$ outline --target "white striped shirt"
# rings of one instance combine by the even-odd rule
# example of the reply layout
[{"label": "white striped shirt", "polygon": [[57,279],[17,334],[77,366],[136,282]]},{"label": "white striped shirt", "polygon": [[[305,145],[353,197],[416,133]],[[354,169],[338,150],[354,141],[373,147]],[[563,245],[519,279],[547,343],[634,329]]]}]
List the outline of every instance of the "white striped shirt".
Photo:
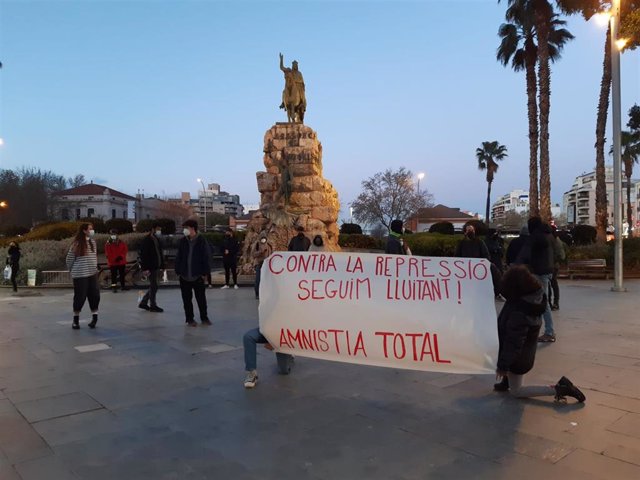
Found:
[{"label": "white striped shirt", "polygon": [[82,278],[89,277],[97,273],[97,249],[95,241],[92,239],[87,239],[87,248],[84,256],[77,256],[74,251],[75,243],[69,248],[66,259],[66,264],[71,274],[72,278]]}]

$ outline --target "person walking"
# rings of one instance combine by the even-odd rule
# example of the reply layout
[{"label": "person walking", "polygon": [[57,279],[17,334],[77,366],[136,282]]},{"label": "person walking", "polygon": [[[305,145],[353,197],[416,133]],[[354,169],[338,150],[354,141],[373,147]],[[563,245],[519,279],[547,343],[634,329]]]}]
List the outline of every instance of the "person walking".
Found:
[{"label": "person walking", "polygon": [[306,237],[304,227],[298,226],[296,229],[298,233],[293,237],[291,239],[288,245],[288,251],[308,251],[311,244],[310,240]]},{"label": "person walking", "polygon": [[[542,285],[544,292],[548,292],[554,268],[554,259],[553,238],[549,225],[543,223],[540,217],[531,217],[528,221],[528,227],[530,234],[530,256],[527,264],[530,270],[538,279]],[[543,315],[544,323],[544,333],[539,339],[540,342],[553,343],[556,339],[550,305],[547,303],[547,307]]]},{"label": "person walking", "polygon": [[526,398],[544,396],[554,396],[558,401],[570,396],[583,403],[587,397],[564,376],[554,385],[532,386],[524,386],[524,376],[534,367],[538,336],[542,322],[541,316],[548,307],[546,292],[541,282],[522,265],[517,265],[510,268],[503,277],[504,283],[502,291],[506,301],[498,317],[498,327],[499,349],[496,373],[497,382],[494,386],[495,391],[509,391],[511,395],[517,398]]},{"label": "person walking", "polygon": [[7,254],[6,263],[11,269],[10,281],[11,281],[13,292],[17,292],[17,282],[16,280],[19,269],[19,263],[21,256],[21,251],[19,245],[15,241],[11,241],[9,247]]},{"label": "person walking", "polygon": [[220,288],[225,289],[230,289],[230,279],[232,276],[233,282],[233,288],[238,290],[237,277],[237,260],[239,249],[239,242],[235,237],[232,229],[228,228],[225,232],[223,243],[223,264],[225,272],[225,284]]},{"label": "person walking", "polygon": [[147,311],[160,313],[165,311],[157,305],[157,301],[158,279],[159,271],[164,269],[164,258],[162,248],[160,241],[162,233],[162,228],[160,224],[154,223],[151,230],[143,239],[140,250],[140,264],[144,274],[149,278],[149,288],[140,301],[138,307]]},{"label": "person walking", "polygon": [[265,236],[261,236],[254,247],[252,254],[253,265],[255,273],[255,280],[254,284],[255,298],[259,300],[259,292],[261,276],[261,269],[264,262],[272,253],[272,248]]},{"label": "person walking", "polygon": [[553,241],[554,263],[554,267],[550,283],[549,298],[550,307],[552,311],[559,310],[559,301],[560,295],[558,279],[559,268],[566,260],[566,253],[563,241],[560,239],[556,228],[553,228]]},{"label": "person walking", "polygon": [[196,328],[192,299],[194,295],[198,306],[202,326],[212,325],[207,315],[206,283],[206,273],[211,271],[211,252],[208,242],[198,231],[198,223],[194,220],[187,220],[182,224],[184,237],[179,242],[175,263],[175,270],[179,278],[185,316],[186,325]]},{"label": "person walking", "polygon": [[314,236],[313,240],[310,245],[308,251],[313,251],[322,252],[327,251],[322,235],[319,234]]},{"label": "person walking", "polygon": [[74,293],[73,302],[73,318],[72,329],[80,329],[79,316],[84,304],[88,300],[93,320],[87,325],[92,329],[96,327],[98,319],[98,311],[100,299],[100,292],[98,284],[97,247],[93,238],[95,233],[93,225],[89,223],[81,223],[66,257],[66,264],[73,280]]},{"label": "person walking", "polygon": [[105,253],[107,260],[108,267],[110,268],[111,278],[111,288],[114,293],[118,292],[117,285],[118,278],[119,279],[122,291],[128,290],[125,284],[125,270],[127,259],[128,249],[127,244],[118,238],[118,231],[114,229],[109,231],[110,237],[105,246]]}]

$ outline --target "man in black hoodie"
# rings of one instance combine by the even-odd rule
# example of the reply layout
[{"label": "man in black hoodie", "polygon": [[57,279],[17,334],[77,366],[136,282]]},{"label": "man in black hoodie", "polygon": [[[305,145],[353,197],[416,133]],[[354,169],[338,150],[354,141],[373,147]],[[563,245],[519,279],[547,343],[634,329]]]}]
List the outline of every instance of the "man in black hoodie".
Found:
[{"label": "man in black hoodie", "polygon": [[[543,223],[540,217],[531,217],[528,221],[528,227],[530,235],[530,256],[528,264],[530,270],[538,279],[542,285],[544,292],[548,292],[554,268],[554,257],[553,238],[550,226]],[[544,333],[539,339],[540,342],[555,342],[556,340],[550,306],[548,302],[543,316],[544,320]]]},{"label": "man in black hoodie", "polygon": [[154,224],[150,232],[143,239],[140,250],[140,261],[141,267],[149,279],[149,289],[142,298],[138,306],[142,309],[153,312],[163,312],[163,309],[158,306],[156,302],[156,295],[158,288],[158,271],[164,269],[164,259],[160,240],[162,232],[162,227],[158,224]]},{"label": "man in black hoodie", "polygon": [[404,246],[404,242],[402,238],[403,230],[404,230],[402,221],[398,219],[391,221],[389,235],[385,249],[385,253],[390,254],[405,255],[406,253]]},{"label": "man in black hoodie", "polygon": [[237,277],[237,260],[239,248],[239,241],[234,236],[234,231],[229,227],[225,232],[223,243],[223,264],[225,271],[225,284],[220,288],[225,289],[230,289],[230,275],[233,279],[233,288],[238,290]]},{"label": "man in black hoodie", "polygon": [[299,226],[295,229],[299,232],[296,236],[292,237],[289,243],[288,247],[288,251],[308,251],[311,244],[311,242],[306,236],[304,232],[304,227]]}]

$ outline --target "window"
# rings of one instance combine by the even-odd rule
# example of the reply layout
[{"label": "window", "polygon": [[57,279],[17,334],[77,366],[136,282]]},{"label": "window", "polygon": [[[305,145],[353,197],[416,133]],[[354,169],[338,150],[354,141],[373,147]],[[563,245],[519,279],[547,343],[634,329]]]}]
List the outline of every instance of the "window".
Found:
[{"label": "window", "polygon": [[126,220],[127,218],[127,211],[123,211],[122,214],[122,218]]},{"label": "window", "polygon": [[61,211],[61,216],[63,220],[70,220],[69,214],[69,210],[65,208],[64,207]]},{"label": "window", "polygon": [[112,219],[115,219],[116,217],[116,210],[114,209],[112,209]]},{"label": "window", "polygon": [[95,215],[95,210],[93,208],[89,208],[87,212],[87,217],[89,218],[93,217],[94,213]]},{"label": "window", "polygon": [[81,211],[78,207],[76,210],[76,220],[79,220],[81,217]]}]

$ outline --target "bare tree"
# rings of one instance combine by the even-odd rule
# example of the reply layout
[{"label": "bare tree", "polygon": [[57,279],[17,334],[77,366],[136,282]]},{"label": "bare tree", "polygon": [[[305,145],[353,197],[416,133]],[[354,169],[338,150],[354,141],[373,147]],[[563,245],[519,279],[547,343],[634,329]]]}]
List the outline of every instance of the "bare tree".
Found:
[{"label": "bare tree", "polygon": [[73,177],[69,177],[68,182],[69,188],[76,188],[87,184],[87,182],[84,175],[82,174],[78,174]]},{"label": "bare tree", "polygon": [[394,171],[390,169],[378,173],[362,182],[362,191],[357,198],[351,205],[354,217],[358,222],[370,225],[382,224],[388,231],[392,220],[397,219],[405,220],[412,215],[417,213],[418,209],[432,205],[432,195],[426,190],[417,191],[414,173],[401,166],[399,169]]}]

